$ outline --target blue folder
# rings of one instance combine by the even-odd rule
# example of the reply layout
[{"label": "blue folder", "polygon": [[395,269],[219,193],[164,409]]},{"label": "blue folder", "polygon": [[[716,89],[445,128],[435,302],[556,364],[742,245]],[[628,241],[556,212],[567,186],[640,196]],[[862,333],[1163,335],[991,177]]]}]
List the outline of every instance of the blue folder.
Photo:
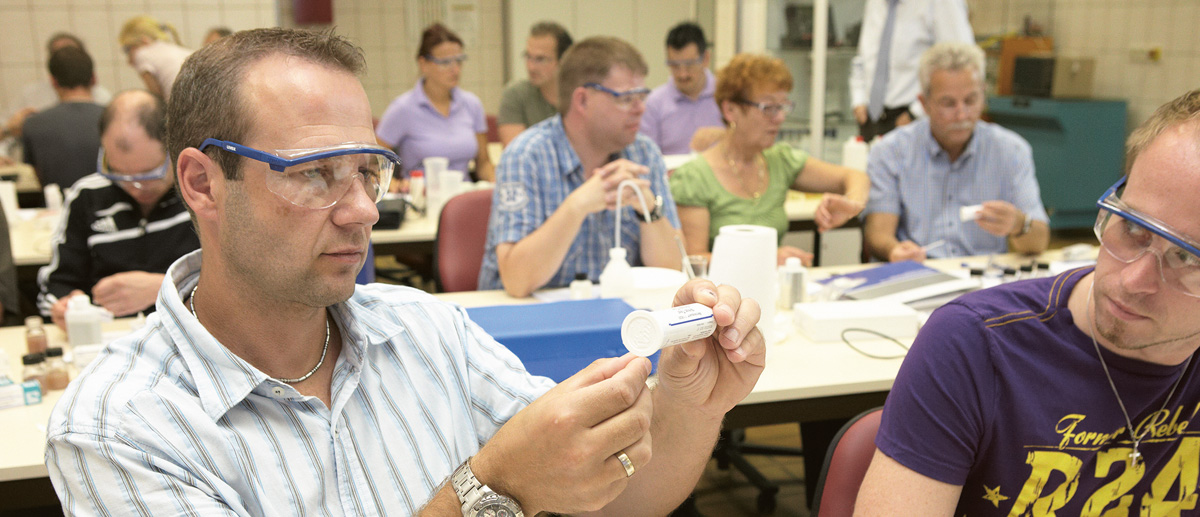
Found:
[{"label": "blue folder", "polygon": [[[627,352],[620,338],[620,329],[625,316],[635,309],[620,299],[590,299],[523,305],[511,305],[468,308],[469,317],[518,357],[529,372],[561,382],[599,358],[623,356]],[[652,361],[656,364],[657,356],[651,356]]]}]

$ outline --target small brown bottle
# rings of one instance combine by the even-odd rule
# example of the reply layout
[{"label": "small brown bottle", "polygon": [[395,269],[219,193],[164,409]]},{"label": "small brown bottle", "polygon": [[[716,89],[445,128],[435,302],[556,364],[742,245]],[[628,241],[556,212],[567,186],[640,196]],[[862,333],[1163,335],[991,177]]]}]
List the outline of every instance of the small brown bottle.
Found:
[{"label": "small brown bottle", "polygon": [[58,390],[65,389],[69,383],[69,375],[66,363],[63,359],[63,351],[61,347],[49,347],[46,352],[46,371],[44,385],[46,390]]},{"label": "small brown bottle", "polygon": [[38,316],[30,316],[25,319],[25,337],[27,345],[27,353],[45,353],[48,345],[48,341],[44,327],[42,318]]}]

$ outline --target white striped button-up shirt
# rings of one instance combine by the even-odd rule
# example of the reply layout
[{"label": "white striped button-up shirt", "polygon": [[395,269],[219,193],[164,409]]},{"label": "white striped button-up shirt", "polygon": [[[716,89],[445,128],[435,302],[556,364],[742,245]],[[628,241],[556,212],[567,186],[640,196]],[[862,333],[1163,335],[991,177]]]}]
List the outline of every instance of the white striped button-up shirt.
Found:
[{"label": "white striped button-up shirt", "polygon": [[892,131],[870,150],[867,171],[872,186],[864,215],[879,212],[899,215],[897,238],[925,245],[944,239],[947,245],[930,250],[929,257],[937,258],[1007,252],[1007,238],[987,233],[973,221],[961,221],[960,208],[995,200],[1007,201],[1037,221],[1048,222],[1048,217],[1041,200],[1030,145],[1017,134],[1000,126],[982,121],[976,123],[973,135],[958,159],[951,163],[948,154],[933,137],[927,117]]},{"label": "white striped button-up shirt", "polygon": [[139,514],[144,515],[409,515],[418,511],[456,467],[479,449],[508,419],[552,386],[551,380],[529,375],[516,357],[468,319],[462,307],[438,301],[417,290],[382,285],[358,286],[352,298],[329,308],[343,335],[343,348],[332,375],[332,408],[271,378],[225,348],[202,327],[182,301],[199,279],[200,251],[181,258],[170,269],[159,296],[158,311],[147,320],[147,327],[109,345],[69,388],[54,409],[48,427],[47,468],[67,515]]}]

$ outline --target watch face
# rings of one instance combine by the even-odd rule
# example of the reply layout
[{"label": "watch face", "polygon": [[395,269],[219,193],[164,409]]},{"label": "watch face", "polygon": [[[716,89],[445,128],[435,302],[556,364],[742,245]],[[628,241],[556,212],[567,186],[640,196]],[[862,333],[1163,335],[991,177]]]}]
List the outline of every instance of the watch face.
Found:
[{"label": "watch face", "polygon": [[480,517],[516,517],[516,513],[507,505],[502,503],[495,502],[483,505],[475,516]]}]

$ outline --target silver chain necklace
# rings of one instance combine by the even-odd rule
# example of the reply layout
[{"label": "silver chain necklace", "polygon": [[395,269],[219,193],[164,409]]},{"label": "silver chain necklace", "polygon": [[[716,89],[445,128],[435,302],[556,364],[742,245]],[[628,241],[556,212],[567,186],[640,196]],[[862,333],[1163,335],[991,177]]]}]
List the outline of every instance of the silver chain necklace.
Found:
[{"label": "silver chain necklace", "polygon": [[[276,378],[276,380],[286,383],[291,384],[297,383],[308,379],[320,369],[327,355],[330,338],[330,326],[328,318],[325,319],[325,339],[322,354],[318,363],[307,373],[300,377],[291,379],[285,378]],[[194,300],[198,286],[198,282],[193,288],[189,297],[189,307],[194,316],[198,318],[194,306]]]},{"label": "silver chain necklace", "polygon": [[[1133,424],[1119,393],[1105,361],[1101,353],[1096,337],[1095,316],[1097,309],[1093,308],[1089,317],[1091,332],[1090,336],[1108,382],[1116,399],[1127,424],[1127,428],[1133,443],[1133,450],[1129,453],[1126,463],[1127,469],[1132,469],[1141,465],[1142,456],[1139,450],[1141,440],[1147,435],[1152,427],[1148,426],[1135,436]],[[1185,364],[1161,408],[1155,413],[1159,413],[1165,410],[1184,377],[1188,368],[1195,354],[1191,354]],[[1092,306],[1094,287],[1094,278],[1092,283],[1089,287],[1087,306]]]}]

